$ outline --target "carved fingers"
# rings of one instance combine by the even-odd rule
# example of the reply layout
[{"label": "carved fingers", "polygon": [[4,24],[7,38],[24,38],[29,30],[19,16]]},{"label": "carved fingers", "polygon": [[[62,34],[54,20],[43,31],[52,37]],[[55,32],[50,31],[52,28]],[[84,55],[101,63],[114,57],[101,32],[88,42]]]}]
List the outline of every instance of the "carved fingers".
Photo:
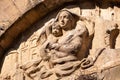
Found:
[{"label": "carved fingers", "polygon": [[60,46],[60,44],[56,43],[52,44],[49,44],[49,48],[52,49],[58,50]]}]

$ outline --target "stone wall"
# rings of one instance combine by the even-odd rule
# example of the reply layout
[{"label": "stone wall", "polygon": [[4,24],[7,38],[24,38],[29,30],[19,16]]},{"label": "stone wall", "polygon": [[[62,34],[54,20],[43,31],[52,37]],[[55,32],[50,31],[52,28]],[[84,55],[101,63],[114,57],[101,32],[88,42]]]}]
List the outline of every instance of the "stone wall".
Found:
[{"label": "stone wall", "polygon": [[[25,0],[21,1],[17,0],[13,1],[14,0],[4,0],[0,1],[1,6],[2,6],[0,10],[1,15],[0,26],[0,53],[1,57],[6,49],[7,50],[17,37],[18,36],[24,31],[31,26],[37,21],[43,17],[49,12],[61,5],[67,2],[71,2],[73,0],[56,0],[52,1],[44,0]],[[3,5],[5,4],[6,6]]]},{"label": "stone wall", "polygon": [[[58,78],[62,80],[71,79],[75,80],[75,79],[79,80],[79,78],[85,80],[99,80],[97,79],[103,80],[107,80],[109,76],[109,80],[117,80],[120,78],[118,74],[120,73],[119,68],[119,62],[120,54],[119,56],[120,40],[119,28],[120,26],[120,18],[119,20],[120,15],[120,11],[119,0],[109,0],[101,2],[94,1],[94,2],[86,0],[87,1],[77,0],[53,0],[40,0],[36,1],[30,0],[31,1],[26,0],[22,1],[12,1],[8,1],[9,3],[7,7],[2,7],[4,8],[0,10],[4,16],[2,16],[1,21],[2,29],[1,27],[0,48],[0,54],[3,60],[2,61],[1,72],[0,74],[1,80],[36,80],[40,77],[39,76],[35,77],[33,72],[32,77],[32,79],[29,74],[29,69],[33,68],[33,70],[39,67],[38,63],[42,64],[40,63],[42,59],[40,55],[41,42],[44,42],[45,36],[44,34],[42,38],[39,42],[40,34],[44,28],[51,20],[56,18],[56,16],[61,9],[60,7],[61,5],[63,9],[67,5],[71,6],[76,4],[77,8],[73,8],[74,12],[74,13],[78,13],[78,15],[82,16],[80,20],[84,23],[88,30],[88,32],[90,36],[88,39],[92,40],[89,47],[89,51],[90,57],[97,58],[98,58],[95,63],[94,66],[84,70],[85,69],[77,68],[79,69],[69,76],[65,77],[63,75]],[[105,48],[105,49],[99,57],[96,56],[97,50],[99,51],[99,47],[100,49]],[[51,76],[53,77],[48,78],[49,80],[53,79],[54,80],[58,77],[55,76]],[[8,14],[3,14],[5,9],[11,16],[8,16]],[[1,4],[7,3],[7,1],[5,0],[4,1],[0,3]],[[91,24],[91,20],[96,25]],[[26,76],[27,70],[28,68],[28,73]],[[25,70],[22,68],[27,67]],[[5,57],[3,59],[3,53]],[[81,47],[86,47],[84,45]],[[63,3],[67,3],[66,5]],[[84,48],[83,48],[83,52],[84,52]],[[46,62],[45,65],[47,64],[48,65]],[[8,9],[10,8],[11,10]]]}]

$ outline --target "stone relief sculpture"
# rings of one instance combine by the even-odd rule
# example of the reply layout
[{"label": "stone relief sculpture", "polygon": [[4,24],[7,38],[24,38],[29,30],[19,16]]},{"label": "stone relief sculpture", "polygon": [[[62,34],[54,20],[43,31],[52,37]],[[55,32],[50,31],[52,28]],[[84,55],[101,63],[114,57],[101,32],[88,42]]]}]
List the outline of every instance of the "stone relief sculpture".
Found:
[{"label": "stone relief sculpture", "polygon": [[[94,34],[94,32],[92,32],[89,36],[89,34],[88,30],[86,26],[83,22],[81,17],[77,15],[68,9],[62,9],[58,14],[55,19],[51,20],[50,22],[46,24],[40,35],[41,38],[41,35],[45,34],[47,39],[41,46],[39,51],[41,56],[42,60],[35,62],[33,62],[30,66],[29,63],[23,66],[21,66],[21,69],[25,70],[25,72],[29,77],[33,78],[35,78],[30,75],[35,74],[40,76],[39,78],[43,79],[48,77],[53,74],[54,74],[58,77],[70,75],[72,73],[81,66],[81,63],[83,63],[82,68],[86,68],[92,65],[93,65],[92,60],[87,60],[89,61],[83,62],[87,59],[82,59],[84,58],[88,55],[89,45],[90,44],[89,37],[90,36]],[[91,63],[85,66],[83,65],[90,61],[91,61]],[[90,22],[92,23],[92,26],[90,27],[94,28],[94,22]],[[38,71],[39,73],[39,74],[37,73]],[[87,42],[89,43],[86,43]]]},{"label": "stone relief sculpture", "polygon": [[[17,54],[18,60],[18,64],[16,68],[16,72],[14,74],[16,80],[18,79],[23,80],[115,80],[113,79],[118,80],[120,78],[118,74],[120,73],[119,68],[120,61],[119,58],[120,58],[119,49],[116,49],[116,40],[119,34],[119,25],[118,23],[114,21],[106,20],[104,18],[100,17],[100,8],[96,10],[94,14],[91,10],[89,16],[84,16],[88,13],[85,14],[86,10],[80,10],[80,7],[76,7],[70,6],[60,10],[55,17],[49,20],[44,25],[40,30],[40,31],[34,33],[32,37],[25,42],[21,43],[20,47],[21,48],[16,51],[23,53],[22,54]],[[27,54],[37,55],[37,59],[31,59],[26,63],[23,62],[28,59],[29,59],[29,57],[25,58]],[[109,79],[107,78],[110,77],[105,75],[107,74],[112,73],[112,72],[117,74],[111,76],[113,78]],[[10,79],[11,77],[10,75],[6,75],[5,79]],[[24,58],[26,59],[22,61],[19,59],[22,59]],[[116,70],[114,70],[114,67],[116,67]],[[83,13],[81,12],[84,11]]]}]

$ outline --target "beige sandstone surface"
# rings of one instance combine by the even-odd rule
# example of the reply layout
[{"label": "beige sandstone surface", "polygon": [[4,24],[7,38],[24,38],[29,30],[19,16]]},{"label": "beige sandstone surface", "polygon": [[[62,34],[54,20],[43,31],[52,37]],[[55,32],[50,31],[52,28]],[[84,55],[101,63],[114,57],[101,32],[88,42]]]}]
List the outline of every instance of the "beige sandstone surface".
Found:
[{"label": "beige sandstone surface", "polygon": [[[0,57],[1,65],[0,80],[119,80],[120,78],[119,73],[120,75],[120,18],[120,0],[104,0],[100,1],[96,0],[94,1],[88,0],[82,1],[84,0],[1,0],[0,3]],[[63,31],[57,35],[57,31],[54,33],[53,29],[57,28],[58,29]]]}]

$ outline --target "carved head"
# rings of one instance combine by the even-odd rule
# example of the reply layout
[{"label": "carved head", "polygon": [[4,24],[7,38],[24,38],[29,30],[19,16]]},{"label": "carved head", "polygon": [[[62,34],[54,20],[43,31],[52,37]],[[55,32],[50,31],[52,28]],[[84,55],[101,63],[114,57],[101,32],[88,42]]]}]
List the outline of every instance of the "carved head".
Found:
[{"label": "carved head", "polygon": [[52,26],[52,34],[57,37],[62,36],[63,32],[62,33],[62,28],[60,26],[56,21]]},{"label": "carved head", "polygon": [[76,16],[69,11],[67,10],[62,10],[58,13],[57,17],[56,17],[58,22],[62,29],[67,30],[73,29],[75,26],[76,21],[75,17]]}]

